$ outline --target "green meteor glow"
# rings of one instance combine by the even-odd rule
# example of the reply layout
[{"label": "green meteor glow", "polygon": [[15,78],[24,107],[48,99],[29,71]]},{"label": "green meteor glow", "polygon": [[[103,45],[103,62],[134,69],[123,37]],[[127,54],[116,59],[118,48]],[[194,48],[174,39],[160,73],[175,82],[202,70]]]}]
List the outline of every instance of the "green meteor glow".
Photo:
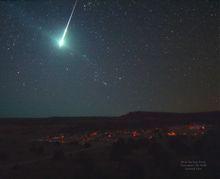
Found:
[{"label": "green meteor glow", "polygon": [[61,39],[58,43],[59,47],[62,47],[64,44],[64,39]]}]

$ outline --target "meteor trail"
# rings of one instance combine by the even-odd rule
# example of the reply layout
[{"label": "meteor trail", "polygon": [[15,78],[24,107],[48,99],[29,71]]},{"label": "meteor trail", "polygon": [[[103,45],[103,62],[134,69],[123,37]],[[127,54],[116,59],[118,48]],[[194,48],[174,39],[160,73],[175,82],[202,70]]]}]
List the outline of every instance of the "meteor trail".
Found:
[{"label": "meteor trail", "polygon": [[61,47],[64,45],[64,41],[69,25],[71,20],[76,7],[78,0],[76,0],[73,7],[70,17],[68,21],[65,29],[61,39],[60,39],[58,43],[60,48]]}]

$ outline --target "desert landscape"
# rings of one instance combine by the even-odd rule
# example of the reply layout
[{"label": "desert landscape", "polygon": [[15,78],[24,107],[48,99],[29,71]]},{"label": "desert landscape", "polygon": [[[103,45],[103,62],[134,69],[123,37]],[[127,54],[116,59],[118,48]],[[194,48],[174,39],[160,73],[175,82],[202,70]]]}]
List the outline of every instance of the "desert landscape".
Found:
[{"label": "desert landscape", "polygon": [[7,0],[0,0],[0,179],[220,179],[220,52],[219,24],[220,16],[220,0],[184,0],[180,1],[164,0]]},{"label": "desert landscape", "polygon": [[219,174],[220,144],[219,140],[220,134],[219,130],[220,124],[220,112],[186,114],[137,112],[133,112],[122,116],[116,117],[81,117],[29,119],[22,118],[18,119],[0,119],[0,178],[3,179],[40,179],[70,179],[68,178],[86,179],[90,178],[103,179],[118,178],[123,179],[174,178],[178,178],[182,179],[186,178],[218,178]]}]

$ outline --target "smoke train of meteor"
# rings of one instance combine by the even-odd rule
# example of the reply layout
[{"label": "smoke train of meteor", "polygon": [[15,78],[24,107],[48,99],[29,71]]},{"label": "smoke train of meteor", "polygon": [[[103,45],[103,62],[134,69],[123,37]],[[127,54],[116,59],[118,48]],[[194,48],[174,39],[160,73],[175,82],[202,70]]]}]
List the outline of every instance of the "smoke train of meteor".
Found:
[{"label": "smoke train of meteor", "polygon": [[65,29],[63,34],[61,38],[58,42],[59,47],[62,47],[64,44],[65,37],[69,26],[71,20],[76,7],[78,0],[76,0],[73,7],[70,17],[68,21]]}]

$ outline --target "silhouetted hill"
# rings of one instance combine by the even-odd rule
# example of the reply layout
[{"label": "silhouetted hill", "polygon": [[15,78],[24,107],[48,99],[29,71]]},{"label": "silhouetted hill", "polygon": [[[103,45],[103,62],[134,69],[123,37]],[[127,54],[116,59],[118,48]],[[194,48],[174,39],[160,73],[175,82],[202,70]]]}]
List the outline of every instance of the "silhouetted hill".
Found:
[{"label": "silhouetted hill", "polygon": [[86,130],[91,129],[101,129],[132,128],[140,128],[144,127],[147,128],[167,126],[180,125],[192,123],[196,123],[213,124],[220,125],[220,111],[210,112],[188,113],[176,113],[154,112],[148,112],[138,111],[136,112],[131,112],[127,114],[117,117],[62,117],[40,118],[12,118],[0,119],[1,124],[5,124],[10,125],[11,123],[24,126],[35,125],[53,126],[56,125],[64,126],[68,125],[73,126],[69,130],[77,129],[82,130],[82,129]]},{"label": "silhouetted hill", "polygon": [[122,118],[131,119],[131,118],[136,119],[142,119],[161,118],[174,118],[178,117],[189,118],[200,118],[204,119],[209,118],[219,118],[220,116],[220,111],[206,112],[188,113],[178,113],[160,112],[149,112],[141,111],[137,111],[135,112],[131,112],[127,114],[121,116]]},{"label": "silhouetted hill", "polygon": [[156,112],[150,112],[138,111],[136,112],[131,112],[127,114],[120,117],[120,119],[126,120],[129,123],[140,123],[143,125],[151,126],[169,125],[184,124],[196,122],[196,123],[200,123],[215,124],[220,123],[220,111],[208,112],[188,113],[176,113]]}]

